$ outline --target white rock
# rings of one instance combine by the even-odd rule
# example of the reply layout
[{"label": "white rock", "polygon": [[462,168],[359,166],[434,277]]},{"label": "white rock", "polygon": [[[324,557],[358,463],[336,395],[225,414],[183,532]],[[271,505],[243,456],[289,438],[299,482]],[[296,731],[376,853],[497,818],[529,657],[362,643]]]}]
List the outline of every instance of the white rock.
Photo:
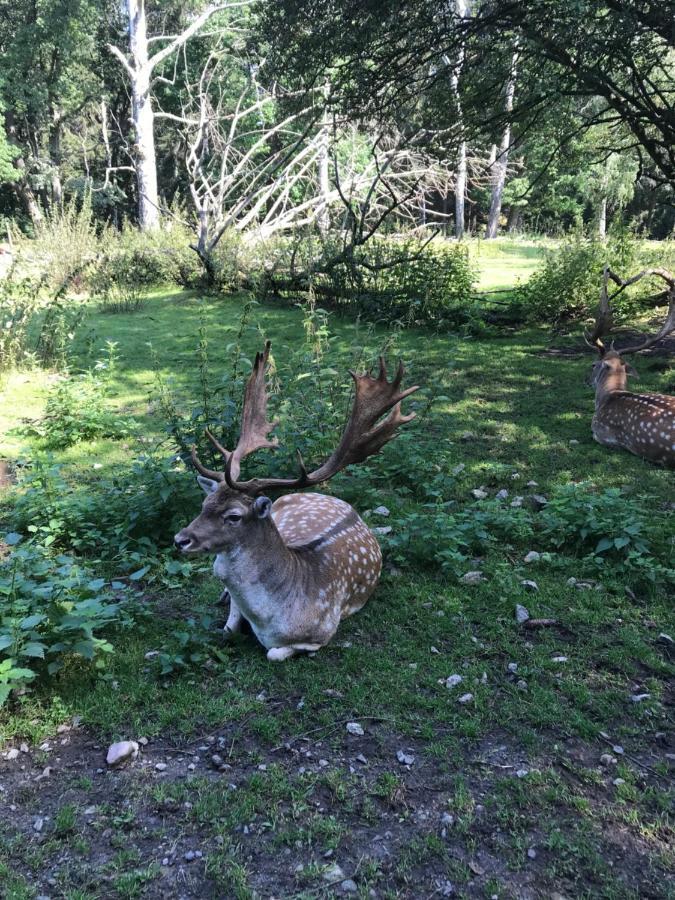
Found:
[{"label": "white rock", "polygon": [[612,766],[617,764],[617,758],[608,753],[603,753],[600,757],[600,764],[606,767]]},{"label": "white rock", "polygon": [[478,488],[472,490],[471,493],[474,498],[478,500],[486,499],[488,496],[488,492],[482,487]]},{"label": "white rock", "polygon": [[484,575],[479,571],[470,571],[461,576],[460,580],[463,584],[472,585],[476,585],[480,583],[484,580]]},{"label": "white rock", "polygon": [[529,564],[535,562],[539,561],[541,558],[541,554],[536,551],[529,551],[524,558],[524,562]]},{"label": "white rock", "polygon": [[15,748],[10,748],[4,755],[5,759],[10,761],[15,759],[19,757],[20,753],[19,749]]},{"label": "white rock", "polygon": [[415,757],[412,754],[408,754],[401,750],[398,750],[396,755],[399,763],[403,765],[411,766],[414,762]]},{"label": "white rock", "polygon": [[455,476],[459,475],[466,468],[465,464],[461,463],[457,465],[451,470],[451,475]]},{"label": "white rock", "polygon": [[501,500],[505,500],[508,498],[509,494],[508,490],[504,489],[502,489],[498,491],[496,495],[496,499]]},{"label": "white rock", "polygon": [[472,693],[466,693],[458,698],[458,703],[463,704],[467,704],[473,702],[474,697]]},{"label": "white rock", "polygon": [[537,858],[537,853],[535,849],[531,847],[532,848],[528,848],[527,853],[528,858],[533,859]]},{"label": "white rock", "polygon": [[518,769],[516,772],[516,776],[521,779],[526,777],[529,773],[529,769],[521,768],[523,769]]},{"label": "white rock", "polygon": [[622,778],[617,778],[612,781],[613,785],[618,787],[619,786],[625,784],[625,780]]},{"label": "white rock", "polygon": [[328,867],[322,874],[323,880],[330,883],[338,882],[344,880],[345,874],[341,867],[336,862],[334,864]]},{"label": "white rock", "polygon": [[555,656],[551,658],[552,663],[553,662],[560,663],[564,663],[568,661],[568,657],[563,655],[561,656]]},{"label": "white rock", "polygon": [[371,529],[374,533],[382,535],[386,535],[392,532],[392,526],[378,526]]},{"label": "white rock", "polygon": [[29,748],[28,744],[24,742],[20,744],[20,748],[19,748],[21,753],[27,753],[29,752]]},{"label": "white rock", "polygon": [[358,887],[356,883],[351,879],[346,879],[341,882],[340,886],[341,890],[345,893],[358,893]]},{"label": "white rock", "polygon": [[458,674],[452,674],[446,679],[445,684],[448,689],[452,689],[458,685],[463,681],[463,677]]},{"label": "white rock", "polygon": [[651,695],[648,693],[643,693],[639,694],[634,694],[630,696],[631,701],[635,703],[639,703],[645,700],[650,698]]},{"label": "white rock", "polygon": [[44,817],[39,817],[34,820],[33,825],[33,829],[37,832],[41,832],[44,825]]},{"label": "white rock", "polygon": [[430,652],[433,654],[438,655],[440,652],[433,644],[430,648]]},{"label": "white rock", "polygon": [[522,587],[528,590],[535,592],[539,590],[538,585],[535,580],[525,579],[520,582]]},{"label": "white rock", "polygon": [[360,723],[356,722],[348,722],[346,726],[347,732],[353,735],[358,736],[364,736],[364,730]]},{"label": "white rock", "polygon": [[513,508],[519,508],[523,506],[524,496],[515,496],[513,500],[511,501],[510,506]]},{"label": "white rock", "polygon": [[374,515],[378,515],[383,517],[387,517],[390,515],[390,511],[387,507],[382,505],[377,507],[372,511]]},{"label": "white rock", "polygon": [[136,741],[122,741],[111,744],[107,752],[106,761],[109,766],[113,767],[121,764],[131,759],[135,759],[138,754],[139,746]]},{"label": "white rock", "polygon": [[167,764],[162,762],[158,762],[160,763],[155,764],[155,770],[161,772],[165,771],[167,768]]},{"label": "white rock", "polygon": [[518,664],[515,662],[512,662],[508,663],[507,668],[508,672],[512,673],[513,674],[517,673],[518,669]]},{"label": "white rock", "polygon": [[538,487],[538,482],[534,481],[535,480],[531,480],[526,483],[526,486],[530,488],[534,488]]},{"label": "white rock", "polygon": [[530,616],[529,611],[524,606],[520,604],[516,604],[515,610],[515,614],[516,620],[518,624],[522,624],[529,620]]}]

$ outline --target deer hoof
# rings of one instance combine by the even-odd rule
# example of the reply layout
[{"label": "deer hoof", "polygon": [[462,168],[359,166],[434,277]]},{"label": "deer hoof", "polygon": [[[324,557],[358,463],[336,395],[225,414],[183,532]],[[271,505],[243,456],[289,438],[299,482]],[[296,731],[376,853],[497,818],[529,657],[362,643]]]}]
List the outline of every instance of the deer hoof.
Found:
[{"label": "deer hoof", "polygon": [[278,647],[276,648],[270,648],[267,652],[267,659],[271,661],[281,662],[293,657],[297,651],[292,647]]}]

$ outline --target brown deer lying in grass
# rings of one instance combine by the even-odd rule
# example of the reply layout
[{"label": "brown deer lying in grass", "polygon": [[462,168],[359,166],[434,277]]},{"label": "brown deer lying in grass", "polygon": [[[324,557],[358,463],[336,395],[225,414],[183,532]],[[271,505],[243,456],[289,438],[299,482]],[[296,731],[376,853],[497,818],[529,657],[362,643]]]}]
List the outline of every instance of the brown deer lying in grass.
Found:
[{"label": "brown deer lying in grass", "polygon": [[[633,393],[627,389],[628,375],[637,376],[635,369],[624,361],[623,356],[647,349],[675,331],[675,276],[663,269],[648,269],[629,279],[623,280],[609,269],[605,268],[598,312],[593,332],[586,335],[587,343],[598,351],[600,359],[594,364],[589,380],[596,393],[595,412],[592,422],[592,429],[595,440],[606,446],[623,448],[649,461],[675,468],[675,396],[651,393]],[[628,286],[649,275],[660,277],[667,283],[667,289],[653,299],[668,302],[668,312],[664,324],[655,334],[646,338],[640,343],[624,348],[619,352],[605,346],[601,338],[611,333],[613,321],[611,301]],[[608,294],[609,279],[619,286],[611,298]]]},{"label": "brown deer lying in grass", "polygon": [[268,422],[265,371],[270,349],[270,343],[258,354],[245,391],[240,438],[234,451],[225,450],[208,430],[206,435],[225,461],[224,473],[203,467],[194,450],[192,456],[200,485],[207,495],[200,515],[174,537],[177,547],[187,554],[215,553],[214,574],[226,582],[231,604],[225,632],[239,631],[245,618],[267,651],[268,660],[286,660],[300,651],[316,651],[331,640],[343,618],[361,609],[375,588],[381,571],[381,553],[377,540],[352,507],[340,499],[316,493],[289,493],[272,502],[265,494],[312,487],[326,481],[347,466],[364,461],[395,436],[398,427],[415,416],[401,414],[401,401],[419,388],[415,386],[399,391],[404,373],[402,364],[392,382],[387,381],[385,365],[381,358],[378,378],[350,373],[355,381],[355,394],[351,414],[335,452],[317,469],[308,473],[300,457],[300,474],[296,479],[264,478],[239,481],[241,460],[258,449],[278,446],[276,440],[267,438],[277,422]]}]

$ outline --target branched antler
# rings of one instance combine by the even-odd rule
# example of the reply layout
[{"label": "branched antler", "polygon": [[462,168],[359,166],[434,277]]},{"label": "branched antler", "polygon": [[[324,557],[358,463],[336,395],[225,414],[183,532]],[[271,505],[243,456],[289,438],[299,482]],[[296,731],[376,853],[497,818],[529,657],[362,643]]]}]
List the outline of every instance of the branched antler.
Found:
[{"label": "branched antler", "polygon": [[238,481],[241,460],[259,448],[277,446],[277,439],[269,440],[268,435],[277,423],[267,421],[267,393],[265,383],[265,370],[271,345],[267,342],[264,353],[257,354],[255,364],[246,388],[242,414],[242,426],[240,438],[235,450],[231,452],[223,448],[207,428],[206,435],[225,461],[225,473],[212,471],[203,466],[194,449],[192,453],[193,463],[200,473],[214,480],[225,480],[232,489],[253,495],[266,491],[307,488],[325,482],[347,466],[362,462],[376,453],[395,436],[399,427],[413,419],[415,414],[404,415],[401,410],[401,401],[419,389],[417,385],[400,390],[405,370],[401,362],[392,381],[388,381],[384,359],[380,358],[378,376],[350,374],[355,381],[355,395],[350,415],[337,448],[323,464],[309,474],[299,453],[300,475],[295,478],[258,478],[243,482]]},{"label": "branched antler", "polygon": [[[675,331],[675,276],[663,267],[657,267],[646,269],[627,279],[623,279],[605,265],[598,309],[593,331],[584,335],[587,343],[596,348],[602,357],[607,349],[601,339],[612,331],[613,317],[611,303],[622,291],[646,277],[658,277],[666,282],[667,288],[654,299],[668,303],[668,311],[664,323],[656,333],[648,336],[640,343],[620,349],[622,355],[638,352],[649,348]],[[611,279],[619,287],[610,297],[608,291],[608,283]]]},{"label": "branched antler", "polygon": [[[263,352],[257,352],[252,371],[246,386],[242,410],[241,430],[239,440],[234,451],[229,451],[221,445],[207,427],[205,431],[207,438],[224,459],[226,470],[233,481],[239,477],[241,461],[247,456],[259,449],[277,447],[279,442],[276,438],[268,439],[268,435],[278,423],[277,420],[267,422],[267,405],[268,399],[265,378],[265,371],[269,358],[271,342],[267,341]],[[192,460],[195,468],[203,475],[214,480],[223,481],[226,473],[207,469],[198,458],[195,448],[192,448]]]}]

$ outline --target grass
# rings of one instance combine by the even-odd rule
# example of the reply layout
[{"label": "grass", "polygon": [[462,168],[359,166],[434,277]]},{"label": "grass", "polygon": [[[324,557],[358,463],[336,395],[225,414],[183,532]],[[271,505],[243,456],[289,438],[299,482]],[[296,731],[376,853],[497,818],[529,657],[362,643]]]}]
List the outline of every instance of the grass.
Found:
[{"label": "grass", "polygon": [[[674,665],[659,632],[674,633],[672,597],[639,574],[609,561],[600,567],[570,548],[525,565],[525,551],[544,548],[541,533],[519,535],[517,518],[500,544],[486,543],[477,562],[486,580],[466,587],[453,567],[442,570],[418,559],[414,534],[424,510],[410,485],[430,481],[430,460],[441,459],[452,511],[487,509],[470,496],[475,487],[524,495],[533,491],[546,495],[579,480],[624,490],[626,511],[645,502],[663,525],[662,540],[673,548],[672,474],[595,444],[591,438],[592,396],[582,383],[589,357],[547,355],[548,333],[531,329],[505,337],[475,340],[408,331],[398,336],[395,353],[406,359],[411,378],[441,394],[432,416],[387,449],[369,470],[339,477],[333,489],[363,512],[382,503],[391,510],[392,535],[382,540],[389,563],[375,597],[315,656],[272,667],[250,636],[221,647],[214,629],[202,638],[218,649],[209,661],[163,679],[148,652],[171,645],[189,617],[202,612],[224,618],[214,604],[220,585],[196,568],[193,581],[170,591],[159,583],[144,585],[145,616],[135,630],[123,634],[103,675],[72,665],[48,688],[29,693],[0,717],[3,740],[40,741],[77,715],[101,747],[114,737],[149,737],[139,762],[123,773],[97,773],[101,752],[85,751],[73,731],[73,752],[87,756],[85,771],[72,771],[66,792],[59,773],[34,790],[11,786],[18,819],[0,829],[0,882],[7,897],[29,897],[48,863],[63,896],[173,896],[185,878],[196,896],[265,897],[273,882],[277,896],[312,897],[333,892],[323,875],[336,859],[363,896],[410,897],[442,892],[445,881],[479,896],[519,896],[524,889],[582,897],[668,896],[667,867],[672,864],[673,830],[663,735],[672,725],[666,703]],[[226,347],[235,337],[243,298],[157,293],[134,315],[88,315],[99,342],[117,340],[120,359],[112,391],[115,406],[136,421],[144,439],[162,435],[162,418],[148,398],[158,373],[188,394],[198,391],[194,348],[204,320],[215,367],[226,371]],[[57,455],[69,479],[84,491],[96,491],[98,479],[127,470],[135,443],[105,440],[78,445]],[[27,415],[38,416],[49,383],[43,374],[11,377],[0,396],[1,456],[32,450],[12,429]],[[299,310],[259,305],[243,343],[252,352],[268,334],[279,361],[304,339]],[[373,354],[386,335],[363,325],[330,317],[333,336],[326,362],[342,373],[356,345]],[[524,244],[513,248],[511,272],[503,271],[502,248],[479,246],[484,285],[512,284],[514,271],[525,273],[539,251]],[[667,359],[638,359],[642,389],[672,391],[673,371]],[[557,619],[561,627],[526,631],[513,618],[516,602],[526,605],[533,616]],[[609,770],[597,762],[608,746],[601,732],[626,751]],[[47,806],[46,843],[36,844],[31,822]],[[601,590],[569,587],[569,577],[599,581]],[[27,834],[32,851],[19,864],[20,834]],[[79,366],[91,365],[84,342],[74,348]],[[50,765],[51,755],[31,749],[35,767]],[[184,864],[185,851],[203,847],[204,859]],[[397,763],[399,748],[415,757],[410,770]],[[362,722],[363,739],[345,733],[349,721]],[[444,679],[460,672],[463,685],[449,691]],[[217,772],[209,761],[215,748],[226,763]],[[414,470],[400,473],[400,454],[408,454]],[[453,817],[444,835],[438,826],[443,812]],[[165,759],[170,769],[158,774],[153,765]],[[536,593],[522,586],[523,579],[536,580]],[[650,694],[643,703],[629,701],[634,693]],[[457,703],[466,690],[474,701]]]}]

